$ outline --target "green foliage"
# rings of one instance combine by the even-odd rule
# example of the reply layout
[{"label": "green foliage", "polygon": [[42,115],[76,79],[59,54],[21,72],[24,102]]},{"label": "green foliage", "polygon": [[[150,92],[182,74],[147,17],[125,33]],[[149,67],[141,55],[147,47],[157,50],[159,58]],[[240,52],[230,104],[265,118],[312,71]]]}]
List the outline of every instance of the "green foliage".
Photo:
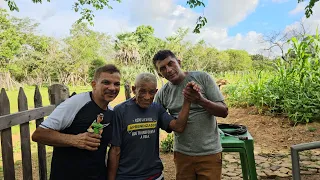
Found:
[{"label": "green foliage", "polygon": [[313,36],[308,36],[301,41],[299,41],[294,37],[289,41],[292,46],[287,53],[290,57],[285,61],[282,59],[278,59],[275,64],[276,70],[271,72],[265,71],[261,71],[256,76],[252,76],[252,74],[244,76],[235,83],[224,88],[224,92],[227,94],[227,98],[231,105],[242,105],[244,104],[249,106],[254,105],[260,109],[261,111],[266,109],[270,112],[277,114],[285,114],[295,123],[307,123],[313,121],[320,121],[320,95],[319,91],[320,87],[320,66],[319,62],[320,54],[320,38],[317,32],[317,34]]},{"label": "green foliage", "polygon": [[[127,80],[130,84],[134,85],[133,84],[137,75],[142,72],[148,72],[147,69],[147,67],[142,65],[133,65],[129,66],[121,66],[120,70],[121,72],[121,84],[124,84]],[[150,73],[152,73],[151,71]]]},{"label": "green foliage", "polygon": [[247,70],[252,68],[252,60],[250,56],[247,51],[241,50],[235,50],[231,49],[226,51],[228,53],[229,57],[229,66],[228,70],[232,71],[237,70]]},{"label": "green foliage", "polygon": [[90,65],[88,73],[89,73],[89,77],[90,81],[92,81],[94,77],[95,70],[100,67],[106,64],[105,60],[101,59],[97,59],[93,60],[90,64]]},{"label": "green foliage", "polygon": [[[312,8],[314,7],[315,3],[316,3],[320,0],[310,0],[309,3],[305,8],[305,14],[308,19],[313,13]],[[298,3],[306,1],[304,0],[298,0]]]},{"label": "green foliage", "polygon": [[171,133],[169,134],[168,134],[166,138],[163,140],[162,140],[160,145],[161,147],[161,151],[165,153],[168,153],[173,152],[173,134]]},{"label": "green foliage", "polygon": [[312,127],[308,127],[308,131],[311,132],[315,132],[317,129],[318,128]]}]

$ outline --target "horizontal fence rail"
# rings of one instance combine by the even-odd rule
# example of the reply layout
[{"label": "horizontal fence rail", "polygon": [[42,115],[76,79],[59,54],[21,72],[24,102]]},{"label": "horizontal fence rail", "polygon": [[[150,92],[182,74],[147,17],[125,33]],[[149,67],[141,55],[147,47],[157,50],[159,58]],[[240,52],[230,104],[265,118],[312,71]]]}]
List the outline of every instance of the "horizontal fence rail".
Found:
[{"label": "horizontal fence rail", "polygon": [[[30,131],[29,122],[35,120],[36,126],[37,128],[47,115],[49,115],[55,108],[59,104],[69,97],[69,90],[66,86],[58,84],[54,84],[48,88],[48,92],[50,103],[50,105],[43,107],[42,101],[42,97],[40,92],[38,86],[35,87],[34,96],[34,109],[28,110],[28,100],[24,91],[23,88],[19,88],[18,101],[18,108],[19,112],[14,113],[10,114],[10,102],[7,94],[4,88],[1,89],[0,98],[0,120],[1,142],[2,157],[3,175],[4,180],[16,180],[15,169],[13,152],[12,132],[11,127],[18,125],[20,126],[20,134],[22,165],[22,170],[23,180],[31,180],[34,178],[32,170],[32,163],[30,135]],[[47,180],[46,148],[44,144],[37,143],[38,147],[38,156],[39,178],[41,180]]]}]

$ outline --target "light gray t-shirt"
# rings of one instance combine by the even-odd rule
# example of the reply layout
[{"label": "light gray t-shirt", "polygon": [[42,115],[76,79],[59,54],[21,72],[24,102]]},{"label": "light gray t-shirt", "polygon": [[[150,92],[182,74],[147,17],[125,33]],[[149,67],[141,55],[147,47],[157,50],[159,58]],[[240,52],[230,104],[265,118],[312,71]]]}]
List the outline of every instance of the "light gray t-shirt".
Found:
[{"label": "light gray t-shirt", "polygon": [[[174,145],[174,150],[181,153],[192,156],[207,155],[214,154],[222,151],[218,129],[218,128],[215,116],[210,114],[201,106],[197,104],[192,103],[186,128],[183,133],[179,133],[175,132]],[[175,85],[170,82],[166,83],[157,93],[154,101],[163,105],[165,109],[167,109],[171,115],[177,117],[182,107],[184,97],[183,96],[182,91],[185,87],[188,82],[193,81],[197,83],[201,88],[201,92],[204,98],[214,102],[224,101],[224,98],[219,90],[217,85],[208,73],[197,71],[188,72],[188,73],[183,81],[179,85]]]}]

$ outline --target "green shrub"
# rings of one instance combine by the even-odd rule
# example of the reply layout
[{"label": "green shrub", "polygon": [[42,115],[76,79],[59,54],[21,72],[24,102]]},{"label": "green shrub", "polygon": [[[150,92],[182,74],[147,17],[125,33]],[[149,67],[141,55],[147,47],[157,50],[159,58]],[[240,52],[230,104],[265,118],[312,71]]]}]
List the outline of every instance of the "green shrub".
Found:
[{"label": "green shrub", "polygon": [[173,134],[168,134],[166,138],[165,139],[161,141],[161,151],[167,153],[173,152]]},{"label": "green shrub", "polygon": [[290,41],[292,47],[287,51],[288,56],[286,60],[280,59],[276,60],[275,67],[277,68],[273,71],[265,70],[258,72],[252,71],[247,73],[243,72],[224,74],[224,78],[232,83],[223,88],[224,93],[226,93],[226,97],[227,103],[231,106],[241,106],[245,105],[250,106],[254,105],[260,110],[265,109],[274,114],[281,114],[286,116],[295,123],[307,123],[313,121],[320,121],[320,52],[320,38],[317,32],[317,35],[307,37],[300,42],[296,38],[292,38]]}]

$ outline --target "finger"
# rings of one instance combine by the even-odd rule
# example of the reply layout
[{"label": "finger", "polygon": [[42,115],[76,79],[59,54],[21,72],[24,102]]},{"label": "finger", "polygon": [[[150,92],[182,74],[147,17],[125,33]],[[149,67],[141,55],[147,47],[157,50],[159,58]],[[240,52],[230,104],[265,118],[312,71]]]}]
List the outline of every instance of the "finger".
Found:
[{"label": "finger", "polygon": [[194,87],[193,85],[193,88],[195,91],[200,92],[200,90],[201,90],[199,85],[195,85]]},{"label": "finger", "polygon": [[188,99],[189,100],[193,100],[194,99],[193,96],[192,96],[188,94],[184,94],[184,97]]},{"label": "finger", "polygon": [[88,137],[85,139],[87,142],[100,143],[101,142],[100,139],[96,138]]},{"label": "finger", "polygon": [[90,151],[94,151],[98,149],[98,147],[94,147],[86,146],[83,148]]},{"label": "finger", "polygon": [[185,95],[191,96],[193,93],[187,90],[184,90],[183,93]]},{"label": "finger", "polygon": [[87,133],[87,136],[98,139],[102,138],[101,137],[101,135],[93,133]]},{"label": "finger", "polygon": [[186,86],[187,87],[191,87],[191,89],[194,85],[194,82],[192,81],[190,82],[188,82]]},{"label": "finger", "polygon": [[87,140],[86,145],[87,146],[91,146],[89,147],[95,148],[100,146],[100,143],[88,142]]}]

